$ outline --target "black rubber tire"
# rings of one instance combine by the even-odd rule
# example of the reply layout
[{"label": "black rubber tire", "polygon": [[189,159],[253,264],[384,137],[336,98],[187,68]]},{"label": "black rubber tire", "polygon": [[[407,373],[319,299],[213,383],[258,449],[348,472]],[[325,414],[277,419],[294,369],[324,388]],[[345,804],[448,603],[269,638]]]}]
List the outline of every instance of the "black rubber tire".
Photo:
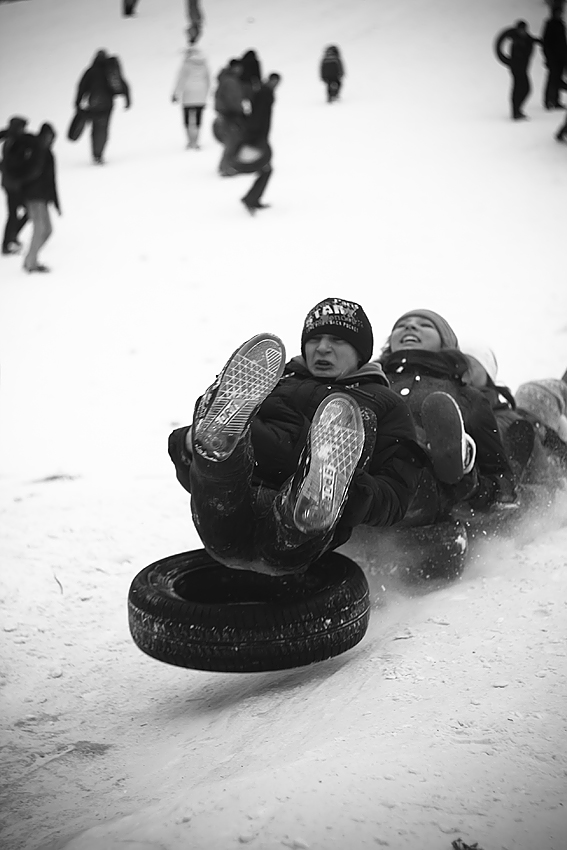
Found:
[{"label": "black rubber tire", "polygon": [[432,525],[400,528],[396,533],[400,556],[400,566],[398,572],[407,584],[416,584],[438,580],[449,580],[457,578],[464,572],[468,554],[468,537],[466,525],[459,520],[436,523]]},{"label": "black rubber tire", "polygon": [[128,599],[129,626],[133,640],[142,651],[159,661],[187,668],[224,672],[254,672],[295,668],[318,662],[345,652],[360,642],[367,630],[370,610],[369,589],[365,575],[355,562],[337,553],[327,553],[303,574],[277,578],[249,571],[228,569],[214,560],[202,549],[163,558],[143,569],[132,581]]},{"label": "black rubber tire", "polygon": [[[246,174],[259,172],[271,163],[272,155],[272,151],[270,145],[265,141],[257,145],[258,144],[250,145],[243,144],[236,153],[230,164],[236,169],[238,174]],[[245,148],[249,148],[257,151],[257,157],[252,161],[244,161],[240,159],[240,151]]]}]

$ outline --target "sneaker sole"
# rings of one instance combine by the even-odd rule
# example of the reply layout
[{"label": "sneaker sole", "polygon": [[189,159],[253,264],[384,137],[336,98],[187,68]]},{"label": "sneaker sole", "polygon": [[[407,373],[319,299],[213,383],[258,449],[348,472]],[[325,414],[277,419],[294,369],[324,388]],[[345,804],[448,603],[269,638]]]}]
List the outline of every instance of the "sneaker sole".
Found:
[{"label": "sneaker sole", "polygon": [[348,396],[334,395],[324,400],[318,408],[313,419],[309,433],[310,459],[308,472],[298,491],[293,517],[295,526],[304,533],[328,530],[336,523],[348,492],[348,488],[364,448],[365,434],[362,417],[358,407]]},{"label": "sneaker sole", "polygon": [[425,398],[421,410],[422,422],[425,430],[430,453],[436,475],[440,481],[449,484],[456,484],[464,476],[464,463],[463,458],[466,450],[465,433],[464,426],[459,407],[453,397],[443,392],[434,392]]},{"label": "sneaker sole", "polygon": [[[212,402],[205,393],[202,406],[208,406],[195,428],[194,439],[204,450],[206,454],[212,453],[214,459],[221,460],[229,457],[256,410],[277,384],[283,373],[285,365],[285,347],[278,337],[263,334],[254,337],[242,345],[231,357],[222,371]],[[227,435],[230,446],[226,449]],[[196,415],[199,419],[199,408]]]}]

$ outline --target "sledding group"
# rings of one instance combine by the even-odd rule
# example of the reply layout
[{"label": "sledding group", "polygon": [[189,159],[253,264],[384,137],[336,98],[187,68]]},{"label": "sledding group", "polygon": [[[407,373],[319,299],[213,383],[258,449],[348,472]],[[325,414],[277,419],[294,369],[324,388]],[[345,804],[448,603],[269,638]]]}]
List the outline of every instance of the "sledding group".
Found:
[{"label": "sledding group", "polygon": [[[530,78],[530,67],[536,45],[542,50],[546,72],[542,96],[543,105],[546,110],[564,109],[562,93],[567,87],[567,82],[564,77],[567,70],[567,33],[564,20],[564,0],[550,0],[550,14],[543,26],[541,37],[531,35],[526,20],[518,20],[513,27],[506,28],[497,35],[494,46],[497,59],[510,69],[512,81],[510,95],[511,117],[515,121],[528,119],[523,109],[532,88]],[[555,135],[556,141],[565,141],[567,136],[567,118],[560,126]]]},{"label": "sledding group", "polygon": [[261,334],[247,341],[232,355],[212,385],[196,403],[192,424],[175,430],[169,437],[169,451],[180,484],[190,493],[193,520],[207,553],[228,567],[280,576],[304,571],[326,552],[346,543],[355,527],[398,528],[430,525],[458,516],[508,515],[521,508],[548,504],[567,483],[567,377],[524,383],[514,395],[496,382],[496,360],[491,350],[461,350],[454,331],[443,317],[428,309],[412,309],[397,319],[378,359],[372,360],[374,331],[361,305],[341,298],[325,298],[308,312],[303,328],[300,354],[287,362],[283,342],[273,334]]}]

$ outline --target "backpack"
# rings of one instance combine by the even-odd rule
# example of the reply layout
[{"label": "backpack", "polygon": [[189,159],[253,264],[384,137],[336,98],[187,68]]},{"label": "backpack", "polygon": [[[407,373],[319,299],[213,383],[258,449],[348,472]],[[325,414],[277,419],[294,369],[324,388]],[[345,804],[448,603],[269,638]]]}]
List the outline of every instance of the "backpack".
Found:
[{"label": "backpack", "polygon": [[126,87],[118,58],[115,56],[109,56],[106,62],[106,77],[108,86],[113,95],[120,95],[125,93]]}]

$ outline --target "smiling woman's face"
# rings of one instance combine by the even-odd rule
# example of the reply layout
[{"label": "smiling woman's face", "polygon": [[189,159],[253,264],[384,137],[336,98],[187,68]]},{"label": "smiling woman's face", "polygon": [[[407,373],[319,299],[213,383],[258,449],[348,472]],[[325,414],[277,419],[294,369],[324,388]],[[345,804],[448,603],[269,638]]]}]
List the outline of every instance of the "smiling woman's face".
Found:
[{"label": "smiling woman's face", "polygon": [[431,351],[439,351],[442,346],[442,341],[439,333],[432,321],[425,317],[408,315],[396,322],[390,336],[390,347],[393,352],[405,349],[423,349]]},{"label": "smiling woman's face", "polygon": [[321,334],[310,338],[305,344],[305,360],[310,373],[316,377],[338,378],[348,375],[357,370],[360,357],[355,348],[345,340],[331,335]]}]

